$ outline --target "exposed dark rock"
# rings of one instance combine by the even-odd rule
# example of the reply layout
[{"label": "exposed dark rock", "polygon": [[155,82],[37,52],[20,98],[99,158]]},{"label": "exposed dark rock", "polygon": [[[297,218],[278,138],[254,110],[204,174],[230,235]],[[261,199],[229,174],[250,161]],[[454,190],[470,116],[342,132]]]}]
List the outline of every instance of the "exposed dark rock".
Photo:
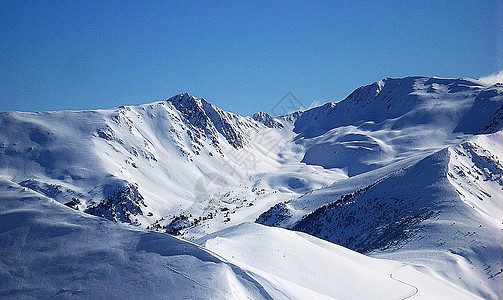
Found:
[{"label": "exposed dark rock", "polygon": [[272,117],[268,114],[264,112],[258,112],[254,114],[253,113],[252,117],[254,120],[263,124],[267,127],[272,128],[282,128],[284,127],[281,123],[277,121]]},{"label": "exposed dark rock", "polygon": [[130,223],[134,222],[133,216],[139,215],[143,215],[142,206],[146,207],[143,196],[139,193],[137,185],[129,183],[126,183],[115,190],[112,195],[106,197],[96,205],[88,207],[84,212],[101,217],[117,222],[125,222]]},{"label": "exposed dark rock", "polygon": [[72,200],[68,202],[67,201],[64,205],[76,210],[79,210],[79,206],[81,203],[80,199],[73,197],[72,196]]}]

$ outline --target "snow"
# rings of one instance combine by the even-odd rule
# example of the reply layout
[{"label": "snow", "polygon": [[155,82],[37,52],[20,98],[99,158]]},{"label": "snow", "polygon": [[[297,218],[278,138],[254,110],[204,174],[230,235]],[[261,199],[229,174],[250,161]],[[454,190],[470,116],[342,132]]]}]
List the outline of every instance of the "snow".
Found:
[{"label": "snow", "polygon": [[425,274],[428,270],[418,271],[416,266],[400,263],[395,261],[371,258],[345,248],[308,235],[279,228],[273,228],[251,223],[244,223],[213,234],[198,241],[207,248],[253,274],[257,279],[275,299],[404,299],[413,295],[419,299],[451,299],[455,297],[462,299],[475,298],[469,292],[463,291],[441,279],[432,279],[430,274]]}]

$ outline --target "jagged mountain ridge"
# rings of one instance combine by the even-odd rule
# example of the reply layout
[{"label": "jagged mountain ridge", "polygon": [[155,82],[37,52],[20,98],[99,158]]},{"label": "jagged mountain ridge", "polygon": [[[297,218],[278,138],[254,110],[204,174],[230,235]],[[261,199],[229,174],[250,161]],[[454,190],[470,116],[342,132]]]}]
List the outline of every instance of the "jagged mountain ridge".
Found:
[{"label": "jagged mountain ridge", "polygon": [[181,94],[171,98],[167,101],[172,103],[174,106],[192,126],[192,129],[196,130],[196,132],[203,129],[204,135],[197,135],[198,138],[205,136],[209,138],[214,146],[219,150],[217,134],[217,131],[226,139],[229,144],[238,149],[244,147],[246,143],[246,139],[239,130],[245,123],[239,119],[236,115],[226,112],[212,105],[204,99],[199,99],[187,94]]}]

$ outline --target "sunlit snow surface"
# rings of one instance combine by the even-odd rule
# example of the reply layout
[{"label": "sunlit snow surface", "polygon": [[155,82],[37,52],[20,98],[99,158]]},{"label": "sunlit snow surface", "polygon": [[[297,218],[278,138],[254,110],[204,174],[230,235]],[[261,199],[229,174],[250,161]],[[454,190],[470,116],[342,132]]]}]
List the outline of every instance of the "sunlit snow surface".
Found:
[{"label": "sunlit snow surface", "polygon": [[[16,112],[0,113],[0,226],[1,230],[0,295],[18,298],[35,297],[126,298],[280,298],[319,299],[327,296],[340,299],[467,298],[500,299],[502,282],[503,178],[502,155],[503,85],[488,86],[476,80],[410,77],[399,79],[388,78],[356,90],[344,100],[274,119],[262,112],[246,118],[219,109],[205,100],[184,94],[156,103],[107,110],[28,113]],[[167,232],[201,244],[208,250],[163,233]],[[254,222],[282,228],[265,227]]]},{"label": "sunlit snow surface", "polygon": [[403,299],[413,296],[419,299],[446,298],[470,299],[476,296],[433,275],[430,270],[417,266],[389,260],[371,258],[331,243],[318,239],[306,234],[277,228],[271,228],[256,224],[245,223],[208,236],[199,241],[207,248],[217,253],[251,273],[270,293],[274,298],[281,299]]}]

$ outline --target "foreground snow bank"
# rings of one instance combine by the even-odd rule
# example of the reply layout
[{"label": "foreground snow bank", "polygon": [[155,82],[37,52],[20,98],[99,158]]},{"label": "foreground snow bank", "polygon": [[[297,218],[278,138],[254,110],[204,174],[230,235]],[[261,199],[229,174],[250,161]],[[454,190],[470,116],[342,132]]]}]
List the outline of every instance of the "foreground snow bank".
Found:
[{"label": "foreground snow bank", "polygon": [[0,298],[36,298],[40,299],[57,298],[114,299],[118,298],[137,299],[264,299],[271,298],[260,285],[242,270],[220,259],[198,246],[168,235],[151,232],[89,216],[74,211],[54,201],[0,178],[0,273]]}]

